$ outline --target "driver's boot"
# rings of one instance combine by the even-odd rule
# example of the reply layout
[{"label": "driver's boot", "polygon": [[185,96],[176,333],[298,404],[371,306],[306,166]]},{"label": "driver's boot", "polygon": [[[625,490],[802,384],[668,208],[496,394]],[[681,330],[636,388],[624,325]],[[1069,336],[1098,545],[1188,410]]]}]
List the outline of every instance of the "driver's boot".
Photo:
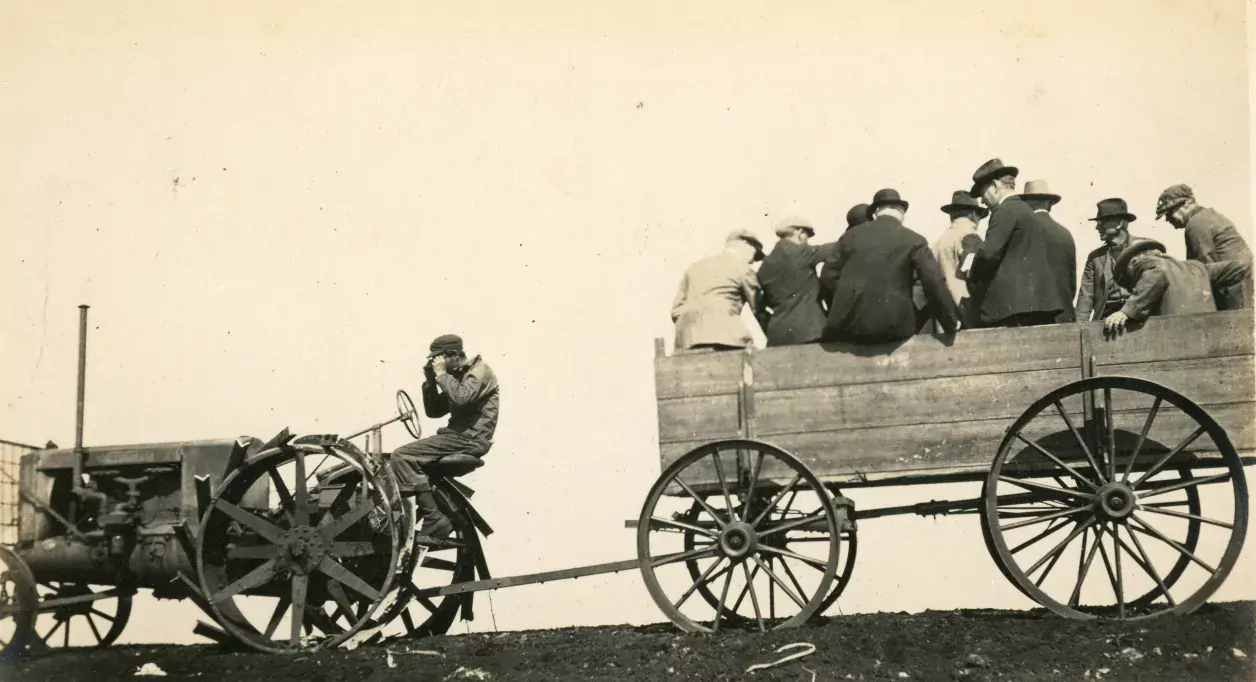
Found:
[{"label": "driver's boot", "polygon": [[423,521],[422,526],[416,535],[416,542],[423,544],[450,544],[449,537],[454,530],[452,522],[437,507],[434,497],[430,491],[420,492],[416,497],[419,518]]}]

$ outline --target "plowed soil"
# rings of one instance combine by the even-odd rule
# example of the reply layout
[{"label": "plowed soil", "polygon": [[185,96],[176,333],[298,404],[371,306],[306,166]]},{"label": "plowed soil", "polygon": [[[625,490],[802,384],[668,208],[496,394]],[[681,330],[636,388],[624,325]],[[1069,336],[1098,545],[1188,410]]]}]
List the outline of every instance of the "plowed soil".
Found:
[{"label": "plowed soil", "polygon": [[[0,670],[4,679],[31,682],[86,680],[247,680],[321,682],[336,680],[379,682],[390,680],[830,680],[1255,680],[1256,603],[1234,602],[1206,605],[1187,617],[1164,617],[1124,626],[1070,621],[1046,612],[968,611],[854,615],[827,618],[802,628],[768,633],[734,631],[712,636],[683,634],[669,623],[642,627],[576,628],[394,640],[361,647],[287,656],[227,651],[217,645],[121,647],[103,650],[77,649],[28,657]],[[814,654],[748,674],[746,668],[810,649],[775,650],[798,641],[814,645]],[[166,673],[159,677],[135,676],[146,662]]]}]

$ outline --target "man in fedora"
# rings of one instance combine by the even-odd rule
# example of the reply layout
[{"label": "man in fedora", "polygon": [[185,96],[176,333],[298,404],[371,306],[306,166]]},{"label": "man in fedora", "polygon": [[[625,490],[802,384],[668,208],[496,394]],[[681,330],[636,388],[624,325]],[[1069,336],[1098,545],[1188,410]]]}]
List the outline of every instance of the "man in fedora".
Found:
[{"label": "man in fedora", "polygon": [[942,211],[950,217],[950,225],[932,246],[932,251],[940,266],[963,328],[977,327],[977,313],[972,303],[967,285],[967,279],[973,258],[982,245],[982,240],[978,233],[979,222],[989,214],[988,209],[984,208],[965,190],[954,191],[950,203],[941,207]]},{"label": "man in fedora", "polygon": [[925,238],[901,224],[909,205],[894,189],[883,189],[876,193],[870,207],[874,219],[849,229],[840,239],[822,274],[826,287],[834,293],[829,305],[828,321],[822,339],[829,340],[875,343],[904,340],[916,334],[923,322],[913,300],[912,282],[919,281],[932,315],[947,334],[954,334],[959,327],[955,304],[948,290],[942,272]]},{"label": "man in fedora", "polygon": [[1191,260],[1179,261],[1167,255],[1164,245],[1156,240],[1134,238],[1121,252],[1114,265],[1114,277],[1132,291],[1131,295],[1122,308],[1105,319],[1105,331],[1122,332],[1129,321],[1142,322],[1152,315],[1177,315],[1217,311],[1213,292],[1215,288],[1237,284],[1251,275],[1251,262],[1242,260],[1207,263]]},{"label": "man in fedora", "polygon": [[974,259],[968,283],[974,299],[978,301],[981,326],[1031,326],[1055,323],[1064,310],[1072,307],[1072,300],[1064,300],[1065,287],[1057,280],[1066,267],[1054,262],[1060,258],[1054,238],[1038,221],[1029,205],[1014,193],[1018,169],[994,158],[981,165],[973,175],[972,196],[981,198],[991,212],[984,242]]},{"label": "man in fedora", "polygon": [[460,336],[445,333],[430,343],[428,358],[424,366],[425,380],[422,386],[424,410],[429,419],[450,416],[448,424],[433,435],[396,448],[388,459],[403,495],[415,495],[419,515],[423,520],[418,541],[427,544],[439,544],[449,536],[453,529],[452,523],[437,507],[425,468],[444,457],[457,454],[482,457],[491,449],[499,412],[499,386],[495,374],[479,355],[468,360]]},{"label": "man in fedora", "polygon": [[808,221],[798,218],[787,218],[778,222],[775,232],[779,239],[773,249],[764,259],[757,273],[760,289],[754,315],[765,333],[767,347],[818,342],[826,319],[816,271],[818,265],[826,259],[835,247],[835,242],[817,246],[808,243],[815,231]]},{"label": "man in fedora", "polygon": [[1051,213],[1052,207],[1062,199],[1059,195],[1051,193],[1046,181],[1041,179],[1027,181],[1020,196],[1031,209],[1041,228],[1048,238],[1051,246],[1048,263],[1056,269],[1054,277],[1060,289],[1060,297],[1066,304],[1064,309],[1057,316],[1054,322],[1061,323],[1073,322],[1076,318],[1073,303],[1076,296],[1077,283],[1076,262],[1076,244],[1071,232],[1055,220]]},{"label": "man in fedora", "polygon": [[[1174,228],[1184,230],[1187,259],[1207,263],[1230,261],[1252,261],[1252,255],[1248,246],[1231,221],[1214,209],[1201,206],[1196,202],[1192,188],[1184,184],[1178,184],[1165,189],[1158,199],[1156,211],[1157,219],[1164,217]],[[1215,292],[1219,310],[1228,310],[1252,307],[1253,282],[1249,279],[1234,285],[1227,286]]]},{"label": "man in fedora", "polygon": [[753,339],[740,317],[744,306],[750,306],[753,312],[761,288],[751,264],[764,260],[763,244],[751,231],[740,229],[727,234],[723,251],[694,263],[685,271],[673,300],[671,316],[676,328],[675,347],[677,351],[700,350],[730,350],[751,346]]},{"label": "man in fedora", "polygon": [[1116,258],[1133,238],[1129,232],[1129,224],[1137,219],[1135,215],[1129,212],[1126,202],[1118,197],[1098,201],[1096,216],[1088,220],[1094,222],[1103,245],[1088,254],[1084,268],[1075,308],[1075,319],[1083,323],[1091,321],[1092,313],[1095,320],[1103,320],[1123,308],[1131,292],[1117,281],[1114,275],[1114,266]]}]

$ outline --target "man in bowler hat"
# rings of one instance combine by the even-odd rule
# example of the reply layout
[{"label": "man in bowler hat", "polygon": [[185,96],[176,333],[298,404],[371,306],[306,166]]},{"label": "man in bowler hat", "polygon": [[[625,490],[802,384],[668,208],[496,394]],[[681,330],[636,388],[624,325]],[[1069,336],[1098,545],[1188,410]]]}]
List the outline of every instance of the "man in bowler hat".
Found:
[{"label": "man in bowler hat", "polygon": [[424,410],[429,419],[450,415],[449,423],[433,435],[398,447],[388,459],[404,495],[414,494],[423,524],[419,532],[419,542],[427,544],[441,544],[453,530],[452,523],[437,507],[425,468],[447,456],[456,454],[483,457],[491,448],[499,412],[499,386],[493,370],[478,355],[468,360],[461,339],[458,335],[446,334],[436,338],[430,345],[428,358],[424,366],[425,380],[422,387]]},{"label": "man in bowler hat", "polygon": [[1179,261],[1167,255],[1163,244],[1153,239],[1133,239],[1117,258],[1113,268],[1116,279],[1133,292],[1122,308],[1105,319],[1105,330],[1113,333],[1123,331],[1129,321],[1142,322],[1152,315],[1178,315],[1217,311],[1213,292],[1215,288],[1237,284],[1251,275],[1251,262],[1243,260],[1205,263],[1193,260]]},{"label": "man in bowler hat", "polygon": [[983,245],[975,257],[969,279],[970,290],[979,302],[981,326],[1031,326],[1055,323],[1064,310],[1072,307],[1072,299],[1065,300],[1063,293],[1066,289],[1059,281],[1068,267],[1061,263],[1056,241],[1042,226],[1027,203],[1014,193],[1018,169],[994,158],[981,165],[973,175],[972,196],[981,198],[991,212]]},{"label": "man in bowler hat", "polygon": [[808,243],[815,231],[808,221],[798,218],[786,218],[778,222],[775,232],[779,239],[771,252],[766,256],[757,273],[761,293],[755,306],[755,316],[764,331],[767,347],[818,342],[826,319],[816,267],[828,257],[835,247],[835,242],[816,246]]},{"label": "man in bowler hat", "polygon": [[[859,203],[849,209],[845,217],[847,231],[872,219],[868,203]],[[832,297],[834,292],[827,288],[826,282],[834,281],[831,276],[826,276],[826,272],[829,268],[827,261],[832,259],[826,259],[820,270],[821,297],[825,304],[827,314],[827,306]]]},{"label": "man in bowler hat", "polygon": [[1090,322],[1093,314],[1095,320],[1103,320],[1123,308],[1132,293],[1115,279],[1115,260],[1134,237],[1129,234],[1129,224],[1138,218],[1128,211],[1127,203],[1121,198],[1109,198],[1098,202],[1096,216],[1088,220],[1095,223],[1102,245],[1088,254],[1084,268],[1075,308],[1075,318],[1080,322]]},{"label": "man in bowler hat", "polygon": [[827,262],[822,276],[828,289],[834,292],[829,307],[829,315],[822,339],[866,343],[891,342],[907,339],[916,334],[922,322],[913,298],[913,281],[919,281],[932,315],[947,333],[955,333],[959,327],[955,304],[948,290],[942,272],[925,238],[901,224],[909,205],[894,189],[883,189],[876,193],[870,207],[874,219],[851,228],[839,239],[834,253]]},{"label": "man in bowler hat", "polygon": [[[1201,206],[1196,202],[1192,189],[1186,184],[1178,184],[1165,189],[1158,199],[1156,211],[1157,219],[1164,217],[1174,228],[1184,230],[1187,259],[1207,263],[1230,261],[1252,261],[1252,255],[1248,246],[1231,221],[1214,209]],[[1215,292],[1219,310],[1232,310],[1252,307],[1253,283],[1250,278],[1239,283],[1226,286]]]},{"label": "man in bowler hat", "polygon": [[950,203],[941,207],[942,212],[950,217],[950,225],[932,245],[932,251],[940,266],[963,328],[978,327],[976,311],[972,304],[967,285],[967,278],[972,261],[982,244],[978,229],[980,221],[988,215],[989,211],[983,207],[964,189],[954,192]]},{"label": "man in bowler hat", "polygon": [[1060,323],[1074,322],[1076,318],[1073,303],[1076,296],[1077,283],[1076,262],[1076,243],[1070,231],[1055,220],[1051,213],[1053,206],[1061,201],[1061,196],[1051,193],[1046,180],[1039,179],[1026,182],[1020,197],[1031,208],[1040,228],[1048,238],[1050,246],[1049,263],[1056,268],[1055,279],[1060,289],[1060,296],[1067,305],[1056,317],[1055,322]]}]

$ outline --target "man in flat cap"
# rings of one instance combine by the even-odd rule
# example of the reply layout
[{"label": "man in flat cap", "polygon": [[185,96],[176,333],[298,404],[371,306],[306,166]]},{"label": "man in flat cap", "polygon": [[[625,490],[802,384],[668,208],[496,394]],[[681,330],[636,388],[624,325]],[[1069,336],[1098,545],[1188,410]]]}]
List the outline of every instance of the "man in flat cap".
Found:
[{"label": "man in flat cap", "polygon": [[757,275],[761,290],[755,309],[755,316],[763,330],[768,347],[819,342],[826,317],[815,267],[825,260],[835,247],[835,242],[817,246],[808,243],[815,230],[805,219],[791,217],[779,221],[775,230],[779,240],[760,266]]},{"label": "man in flat cap", "polygon": [[457,454],[483,457],[491,448],[499,412],[499,387],[494,372],[478,355],[469,360],[465,354],[462,340],[458,335],[447,334],[437,337],[431,344],[427,361],[424,366],[425,380],[422,386],[424,410],[429,419],[450,415],[449,423],[433,435],[399,447],[392,454],[390,462],[403,494],[414,494],[423,525],[419,532],[421,542],[438,544],[449,536],[453,529],[452,523],[437,507],[425,468],[444,457]]},{"label": "man in flat cap", "polygon": [[1077,282],[1076,263],[1076,243],[1070,231],[1055,220],[1051,213],[1053,206],[1061,201],[1061,196],[1051,193],[1046,180],[1039,179],[1026,182],[1020,197],[1031,208],[1040,228],[1048,238],[1050,246],[1048,262],[1056,270],[1054,277],[1060,289],[1060,298],[1068,304],[1055,318],[1056,323],[1072,322],[1076,320],[1073,302],[1076,297]]},{"label": "man in flat cap", "polygon": [[1131,295],[1130,291],[1116,280],[1114,267],[1116,259],[1134,237],[1129,234],[1129,224],[1138,218],[1128,211],[1127,203],[1121,198],[1110,198],[1098,201],[1096,217],[1088,219],[1096,224],[1096,228],[1103,245],[1088,254],[1075,307],[1076,320],[1083,323],[1091,321],[1092,314],[1095,320],[1103,320],[1122,309]]},{"label": "man in flat cap", "polygon": [[1063,311],[1072,308],[1072,299],[1065,300],[1063,293],[1066,289],[1059,281],[1060,273],[1066,269],[1056,262],[1060,257],[1054,238],[1042,227],[1029,206],[1015,191],[1018,169],[994,158],[981,165],[973,175],[972,196],[981,198],[991,213],[983,245],[975,257],[969,279],[970,290],[980,303],[979,312],[982,326],[1035,326],[1055,323]]},{"label": "man in flat cap", "polygon": [[[1197,205],[1192,189],[1186,184],[1178,184],[1165,189],[1158,199],[1156,211],[1157,219],[1164,217],[1177,229],[1184,230],[1187,259],[1207,263],[1231,261],[1252,261],[1252,255],[1247,244],[1232,222],[1214,209]],[[1219,310],[1232,310],[1252,307],[1253,297],[1253,284],[1250,277],[1241,282],[1223,287],[1215,292]]]},{"label": "man in flat cap", "polygon": [[972,260],[983,243],[978,231],[980,221],[988,215],[989,211],[978,203],[966,190],[954,191],[951,202],[941,207],[942,212],[950,217],[950,225],[932,246],[932,251],[939,265],[957,309],[958,316],[964,328],[978,327],[978,315],[968,292],[967,279]]},{"label": "man in flat cap", "polygon": [[1232,261],[1205,263],[1191,260],[1179,261],[1167,255],[1164,245],[1156,240],[1134,238],[1118,257],[1114,265],[1114,277],[1133,292],[1122,308],[1105,319],[1105,330],[1113,333],[1123,331],[1128,321],[1143,322],[1151,315],[1178,315],[1217,311],[1213,292],[1215,288],[1236,284],[1251,275],[1251,263],[1247,261]]},{"label": "man in flat cap", "polygon": [[725,247],[721,252],[694,263],[685,272],[673,300],[671,316],[676,328],[674,347],[677,351],[700,350],[731,350],[749,347],[754,340],[740,317],[745,305],[753,311],[760,292],[759,281],[751,264],[764,260],[763,244],[752,232],[743,229],[731,231],[725,239]]},{"label": "man in flat cap", "polygon": [[923,318],[913,299],[913,282],[918,281],[931,315],[947,334],[954,334],[959,328],[956,307],[948,290],[942,272],[925,238],[901,224],[909,205],[894,189],[883,189],[876,193],[870,207],[874,219],[849,229],[840,239],[822,274],[828,289],[834,292],[823,339],[861,343],[891,342],[908,339],[919,331],[929,316]]}]

